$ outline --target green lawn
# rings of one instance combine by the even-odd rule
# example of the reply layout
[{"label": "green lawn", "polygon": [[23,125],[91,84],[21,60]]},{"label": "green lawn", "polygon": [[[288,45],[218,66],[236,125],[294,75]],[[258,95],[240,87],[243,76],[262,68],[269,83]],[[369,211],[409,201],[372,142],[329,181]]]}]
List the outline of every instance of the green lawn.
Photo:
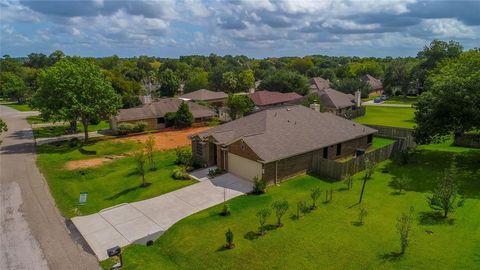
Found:
[{"label": "green lawn", "polygon": [[[69,125],[63,125],[61,126],[54,126],[44,127],[34,128],[33,131],[35,137],[38,138],[56,137],[57,136],[65,135],[67,130],[69,129]],[[102,130],[111,128],[109,126],[109,125],[108,121],[100,121],[99,124],[95,125],[91,125],[91,123],[88,127],[88,131],[90,132]],[[77,132],[79,133],[83,133],[84,131],[83,127],[84,126],[79,123],[77,127]]]},{"label": "green lawn", "polygon": [[374,137],[372,142],[372,146],[370,150],[374,150],[385,146],[388,145],[395,143],[395,140],[386,138],[378,137]]},{"label": "green lawn", "polygon": [[33,109],[27,104],[22,104],[7,102],[1,102],[0,104],[3,105],[4,105],[22,112],[25,111],[32,111]]},{"label": "green lawn", "polygon": [[[378,165],[372,179],[366,185],[364,200],[361,205],[368,213],[363,226],[356,226],[359,210],[357,203],[361,187],[361,173],[355,176],[353,190],[346,191],[342,182],[329,182],[307,175],[300,176],[268,189],[267,195],[255,196],[251,195],[237,197],[229,202],[233,214],[228,217],[219,216],[221,205],[200,212],[178,222],[150,247],[138,245],[132,245],[124,249],[124,269],[358,269],[479,269],[480,261],[480,175],[480,151],[450,152],[419,150],[412,156],[409,165],[399,165],[391,161],[386,161]],[[449,167],[453,156],[458,161],[460,174],[458,178],[459,193],[465,197],[464,207],[460,208],[445,221],[428,207],[425,197],[427,192],[434,188],[444,169]],[[283,219],[284,227],[277,229],[270,225],[265,236],[256,238],[253,234],[259,227],[255,212],[264,207],[270,207],[272,202],[281,199],[287,199],[291,206]],[[323,191],[333,189],[333,201],[327,204],[319,203],[319,208],[298,220],[292,219],[297,201],[304,200],[310,204],[309,191],[317,186]],[[412,206],[415,210],[415,219],[410,246],[403,257],[398,256],[399,246],[399,237],[395,226],[397,217]],[[393,178],[409,176],[413,180],[406,193],[398,195],[390,185]],[[229,227],[234,233],[234,242],[236,246],[233,250],[224,250],[225,232]],[[112,261],[101,262],[104,269],[109,269]],[[270,215],[267,224],[274,223],[274,217]],[[381,168],[387,168],[390,173],[380,173]],[[325,197],[323,192],[320,201]]]},{"label": "green lawn", "polygon": [[362,124],[367,124],[388,126],[406,128],[413,128],[415,123],[413,121],[415,108],[384,107],[378,106],[365,106],[366,112],[364,116],[353,119],[356,122]]},{"label": "green lawn", "polygon": [[[153,184],[146,188],[138,187],[141,183],[141,176],[136,173],[136,164],[132,157],[123,157],[96,167],[72,170],[68,170],[64,168],[68,161],[89,159],[115,155],[121,155],[139,148],[139,144],[134,142],[117,142],[109,140],[105,140],[89,144],[85,146],[70,147],[65,143],[59,146],[51,145],[40,145],[37,150],[37,163],[48,182],[50,189],[58,207],[66,217],[90,214],[111,206],[126,202],[136,201],[151,198],[194,183],[196,182],[192,180],[174,180],[171,176],[172,170],[177,167],[174,163],[176,157],[174,151],[158,152],[155,156],[157,171],[149,171],[146,176],[146,181]],[[87,205],[78,206],[79,193],[84,191],[89,192]]]},{"label": "green lawn", "polygon": [[47,123],[39,116],[28,116],[26,119],[29,124],[38,124]]},{"label": "green lawn", "polygon": [[400,104],[411,105],[416,103],[418,98],[415,96],[406,96],[408,97],[400,96],[391,96],[393,97],[389,97],[389,99],[382,103],[387,104]]}]

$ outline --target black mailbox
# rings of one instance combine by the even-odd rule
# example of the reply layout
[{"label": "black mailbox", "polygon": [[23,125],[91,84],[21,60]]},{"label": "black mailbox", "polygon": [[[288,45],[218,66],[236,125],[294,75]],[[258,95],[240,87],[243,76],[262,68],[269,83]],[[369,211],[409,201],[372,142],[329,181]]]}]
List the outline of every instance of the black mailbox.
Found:
[{"label": "black mailbox", "polygon": [[118,256],[121,254],[121,248],[119,246],[115,246],[115,247],[110,248],[107,250],[107,254],[109,257]]}]

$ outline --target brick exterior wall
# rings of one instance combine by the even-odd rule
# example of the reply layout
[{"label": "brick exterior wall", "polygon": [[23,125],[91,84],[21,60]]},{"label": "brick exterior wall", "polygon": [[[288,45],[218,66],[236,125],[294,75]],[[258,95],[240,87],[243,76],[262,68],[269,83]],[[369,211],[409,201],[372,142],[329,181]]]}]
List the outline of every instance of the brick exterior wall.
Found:
[{"label": "brick exterior wall", "polygon": [[[269,163],[263,165],[263,178],[270,184],[274,183],[276,178],[279,181],[303,173],[307,172],[311,169],[313,157],[315,155],[323,156],[323,148]],[[250,147],[241,140],[240,140],[228,146],[227,151],[224,156],[224,151],[218,146],[216,147],[217,155],[216,164],[221,168],[228,170],[228,152],[252,160],[256,161],[260,159]],[[356,149],[361,148],[365,149],[369,146],[368,142],[368,135],[360,138],[341,143],[341,155],[336,155],[337,149],[337,145],[335,145],[328,147],[328,159],[332,160],[354,154]],[[200,142],[192,139],[192,152],[195,157],[203,161],[204,165],[213,166],[215,161],[212,158],[212,153],[210,149],[214,144],[210,142],[205,142],[202,146],[202,154],[200,155],[197,150],[197,146]]]},{"label": "brick exterior wall", "polygon": [[[316,150],[270,163],[264,164],[264,172],[263,179],[264,179],[271,184],[275,182],[275,174],[277,174],[277,180],[280,181],[283,179],[289,178],[295,175],[307,172],[311,169],[312,161],[314,155],[318,155],[323,156],[323,147],[322,149]],[[341,143],[341,155],[336,155],[337,146],[335,145],[328,147],[328,159],[332,160],[347,156],[354,154],[356,149],[361,148],[366,148],[370,145],[367,144],[368,136],[365,136],[360,138]],[[277,167],[277,171],[275,171],[275,167]]]}]

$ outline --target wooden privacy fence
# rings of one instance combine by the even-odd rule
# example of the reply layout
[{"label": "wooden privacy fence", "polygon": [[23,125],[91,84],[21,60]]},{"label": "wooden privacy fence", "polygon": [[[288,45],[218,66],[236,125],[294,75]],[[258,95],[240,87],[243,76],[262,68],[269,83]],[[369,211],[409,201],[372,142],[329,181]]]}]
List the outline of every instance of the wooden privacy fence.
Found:
[{"label": "wooden privacy fence", "polygon": [[465,134],[461,136],[456,138],[455,137],[454,145],[458,146],[474,148],[480,148],[480,134]]},{"label": "wooden privacy fence", "polygon": [[365,125],[377,130],[379,131],[376,135],[376,136],[395,139],[413,137],[413,129],[405,128],[392,127],[375,125]]},{"label": "wooden privacy fence", "polygon": [[[371,162],[376,163],[381,162],[395,156],[410,147],[416,146],[412,136],[408,136],[403,138],[398,138],[395,143],[376,149],[361,156],[353,158],[345,162],[340,162],[323,158],[321,155],[314,155],[312,161],[311,172],[321,177],[337,180],[343,179],[347,174],[352,175],[365,169],[365,159],[368,158]],[[397,135],[404,131],[393,131],[385,129],[387,131]],[[388,137],[385,135],[379,135],[383,137]]]}]

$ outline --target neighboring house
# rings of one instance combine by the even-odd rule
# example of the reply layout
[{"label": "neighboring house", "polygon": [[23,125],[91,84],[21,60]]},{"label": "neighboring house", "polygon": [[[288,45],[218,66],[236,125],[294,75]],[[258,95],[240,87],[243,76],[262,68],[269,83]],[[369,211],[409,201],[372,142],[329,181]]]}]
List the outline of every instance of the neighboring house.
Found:
[{"label": "neighboring house", "polygon": [[167,113],[176,112],[182,102],[187,102],[190,110],[194,118],[194,125],[201,125],[209,120],[216,115],[214,111],[208,107],[197,104],[196,103],[175,98],[164,98],[150,103],[127,109],[120,110],[118,114],[110,120],[111,129],[115,131],[119,123],[133,123],[141,121],[145,122],[147,125],[147,129],[161,129],[166,127],[166,121],[165,116]]},{"label": "neighboring house", "polygon": [[372,87],[372,92],[371,90],[370,94],[383,94],[383,86],[381,81],[368,74],[364,76],[363,75],[362,80],[366,82]]},{"label": "neighboring house", "polygon": [[256,110],[260,110],[276,106],[288,104],[298,104],[302,98],[302,96],[294,92],[285,93],[277,92],[263,90],[261,91],[257,91],[247,95],[253,102],[255,104]]},{"label": "neighboring house", "polygon": [[332,112],[342,117],[350,119],[356,116],[355,111],[362,110],[360,100],[360,96],[357,92],[357,98],[353,95],[344,93],[340,91],[335,90],[330,87],[330,82],[319,77],[314,78],[310,79],[310,93],[313,93],[317,95],[319,104],[321,105],[322,111],[328,112]]},{"label": "neighboring house", "polygon": [[222,92],[216,92],[205,89],[201,89],[180,96],[179,98],[185,100],[189,100],[197,102],[203,102],[207,103],[216,107],[221,107],[225,105],[229,96],[226,93]]},{"label": "neighboring house", "polygon": [[217,166],[243,178],[251,180],[255,177],[262,178],[269,182],[275,182],[311,170],[313,156],[317,156],[333,160],[354,154],[357,149],[365,149],[371,145],[373,136],[377,131],[373,129],[329,113],[322,113],[300,105],[294,105],[266,109],[261,111],[191,136],[192,146],[192,153],[207,166]]}]

